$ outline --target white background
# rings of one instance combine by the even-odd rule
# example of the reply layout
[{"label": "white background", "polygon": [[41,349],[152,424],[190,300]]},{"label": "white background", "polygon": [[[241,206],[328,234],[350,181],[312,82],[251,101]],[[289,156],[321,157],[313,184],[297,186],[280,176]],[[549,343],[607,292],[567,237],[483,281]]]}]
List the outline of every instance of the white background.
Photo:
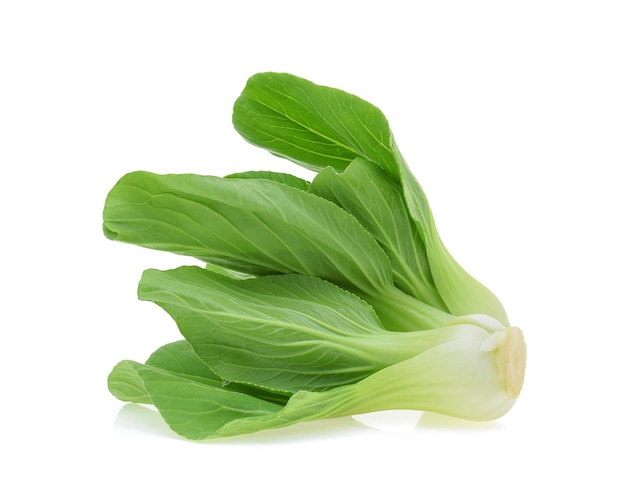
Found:
[{"label": "white background", "polygon": [[[1,499],[354,499],[569,499],[625,499],[626,439],[624,425],[625,365],[624,169],[626,164],[626,20],[625,2],[593,1],[342,2],[324,1],[137,2],[139,1],[67,2],[4,1],[0,8],[0,206],[2,269],[0,454],[4,460],[0,490]],[[132,170],[221,174],[250,169],[289,170],[291,165],[245,143],[230,126],[231,106],[249,76],[260,71],[286,71],[357,94],[380,107],[388,117],[402,151],[426,192],[445,242],[464,267],[495,291],[525,334],[529,351],[526,385],[515,408],[498,422],[476,425],[418,413],[388,413],[305,424],[246,437],[202,443],[187,442],[174,436],[151,409],[121,404],[108,393],[105,379],[115,362],[127,358],[143,361],[158,345],[180,338],[173,324],[156,306],[136,301],[135,286],[143,268],[179,266],[184,259],[108,241],[101,233],[101,211],[106,193],[120,176]]]}]

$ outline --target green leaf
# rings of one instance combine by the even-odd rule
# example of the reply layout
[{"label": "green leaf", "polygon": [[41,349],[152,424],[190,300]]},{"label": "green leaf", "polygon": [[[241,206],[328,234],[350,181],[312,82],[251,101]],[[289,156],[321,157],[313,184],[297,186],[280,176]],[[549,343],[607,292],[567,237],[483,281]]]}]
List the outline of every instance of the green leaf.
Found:
[{"label": "green leaf", "polygon": [[316,171],[329,165],[343,170],[357,157],[365,158],[394,171],[396,164],[395,153],[391,147],[392,141],[390,130],[386,119],[379,109],[357,97],[340,90],[316,85],[306,80],[284,73],[261,73],[251,77],[241,95],[235,102],[233,114],[233,126],[245,139],[274,153]]},{"label": "green leaf", "polygon": [[400,186],[391,179],[389,174],[377,165],[357,157],[343,173],[333,168],[325,168],[316,176],[310,186],[309,191],[334,202],[355,216],[377,240],[391,261],[395,285],[405,292],[444,311],[448,311],[434,284],[422,239],[407,209]]},{"label": "green leaf", "polygon": [[197,355],[193,350],[192,346],[186,341],[176,341],[163,346],[153,352],[146,362],[146,365],[167,371],[175,375],[188,378],[201,383],[220,388],[225,386],[224,380],[215,374]]},{"label": "green leaf", "polygon": [[[437,288],[449,311],[454,315],[485,314],[497,319],[504,325],[509,325],[507,314],[499,299],[485,286],[466,271],[454,258],[447,249],[438,231],[423,190],[411,172],[407,164],[402,160],[400,168],[402,186],[406,203],[412,218],[422,235],[429,261],[430,270]],[[498,235],[491,233],[485,236],[480,235],[476,238],[494,240]]]},{"label": "green leaf", "polygon": [[310,182],[290,174],[270,171],[247,171],[228,175],[224,178],[251,179],[264,179],[276,182],[290,186],[307,192]]},{"label": "green leaf", "polygon": [[118,363],[114,368],[110,374],[107,381],[109,390],[115,397],[122,401],[136,403],[151,404],[152,401],[142,379],[134,369],[132,361],[125,360]]},{"label": "green leaf", "polygon": [[[157,350],[150,356],[145,365],[210,386],[221,388],[225,386],[224,381],[218,376],[205,364],[196,355],[188,342],[184,341],[178,341],[163,346]],[[132,361],[125,360],[117,364],[109,376],[108,381],[109,389],[114,396],[123,401],[150,404],[152,401],[146,389],[142,379],[138,374]]]},{"label": "green leaf", "polygon": [[397,342],[386,343],[380,336],[386,334],[371,307],[362,300],[332,284],[316,278],[299,275],[279,275],[246,280],[236,280],[196,267],[182,267],[169,271],[145,270],[139,288],[139,299],[154,301],[171,315],[199,358],[223,379],[289,393],[302,389],[321,390],[358,381],[389,364],[411,355],[396,347]]}]

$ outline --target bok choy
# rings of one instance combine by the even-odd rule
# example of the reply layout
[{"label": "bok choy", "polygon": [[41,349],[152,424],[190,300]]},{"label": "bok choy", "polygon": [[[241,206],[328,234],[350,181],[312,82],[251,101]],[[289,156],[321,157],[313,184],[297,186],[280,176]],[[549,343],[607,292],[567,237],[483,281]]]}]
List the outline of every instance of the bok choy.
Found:
[{"label": "bok choy", "polygon": [[398,150],[385,117],[376,107],[350,94],[286,74],[264,73],[252,76],[234,106],[233,125],[246,140],[317,173],[311,182],[284,173],[251,171],[220,177],[190,174],[164,175],[138,171],[123,176],[108,194],[103,214],[105,235],[110,239],[197,258],[199,264],[165,271],[145,270],[139,285],[138,298],[155,303],[172,317],[184,339],[159,348],[145,363],[121,361],[109,375],[109,390],[122,401],[154,405],[174,432],[193,440],[247,433],[285,426],[301,421],[391,409],[411,409],[431,411],[472,420],[498,419],[514,405],[523,385],[527,349],[520,329],[511,326],[499,300],[455,261],[442,243],[425,195]]}]

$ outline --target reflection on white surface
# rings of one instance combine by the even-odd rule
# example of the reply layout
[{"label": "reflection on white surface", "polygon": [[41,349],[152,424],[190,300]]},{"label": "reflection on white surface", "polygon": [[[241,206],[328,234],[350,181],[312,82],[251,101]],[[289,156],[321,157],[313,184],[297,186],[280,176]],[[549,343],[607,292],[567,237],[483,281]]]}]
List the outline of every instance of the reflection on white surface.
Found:
[{"label": "reflection on white surface", "polygon": [[[274,442],[294,440],[302,441],[333,437],[338,435],[363,434],[366,430],[397,434],[411,434],[419,430],[470,430],[474,431],[503,429],[504,424],[497,422],[474,422],[428,412],[404,410],[391,410],[374,412],[347,417],[318,420],[299,423],[282,428],[262,431],[253,434],[211,440],[211,442],[221,441],[236,442]],[[121,408],[113,425],[113,431],[118,434],[127,434],[185,440],[171,431],[158,412],[152,408],[137,404],[126,404]]]},{"label": "reflection on white surface", "polygon": [[126,404],[121,408],[113,425],[113,430],[117,433],[124,434],[129,433],[143,435],[160,436],[166,438],[176,437],[156,410],[142,405],[134,404]]},{"label": "reflection on white surface", "polygon": [[390,411],[383,411],[353,416],[355,420],[371,428],[388,433],[413,433],[417,430],[424,429],[461,430],[493,430],[505,427],[502,423],[497,421],[481,422],[475,422],[429,412],[414,411],[406,410],[392,410]]},{"label": "reflection on white surface", "polygon": [[497,421],[478,422],[466,420],[429,412],[424,412],[419,420],[417,424],[417,428],[430,429],[461,430],[470,430],[474,431],[483,430],[493,430],[502,429],[505,427],[504,423]]},{"label": "reflection on white surface", "polygon": [[363,414],[353,416],[354,420],[376,430],[393,433],[412,433],[415,429],[421,416],[424,413],[417,411],[403,411],[397,410],[395,411],[382,411]]},{"label": "reflection on white surface", "polygon": [[[322,438],[331,438],[338,435],[346,436],[352,434],[362,434],[364,429],[350,417],[342,417],[298,423],[283,428],[260,431],[252,434],[206,440],[213,443],[222,442],[229,442],[256,443],[269,442],[274,443],[293,440],[300,441],[316,440]],[[186,441],[171,431],[158,412],[152,408],[137,404],[126,404],[121,408],[113,425],[113,432],[117,434],[129,434],[140,436],[161,437]]]}]

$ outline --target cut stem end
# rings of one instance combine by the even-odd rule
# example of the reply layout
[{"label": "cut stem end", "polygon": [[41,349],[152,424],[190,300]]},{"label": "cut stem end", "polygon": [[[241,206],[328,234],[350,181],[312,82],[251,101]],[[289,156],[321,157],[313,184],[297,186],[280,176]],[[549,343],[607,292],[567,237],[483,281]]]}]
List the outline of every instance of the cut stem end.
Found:
[{"label": "cut stem end", "polygon": [[500,349],[500,360],[502,364],[504,379],[505,389],[508,395],[515,398],[519,395],[523,385],[525,372],[527,352],[526,346],[522,332],[519,328],[514,327],[507,328],[504,342]]}]

